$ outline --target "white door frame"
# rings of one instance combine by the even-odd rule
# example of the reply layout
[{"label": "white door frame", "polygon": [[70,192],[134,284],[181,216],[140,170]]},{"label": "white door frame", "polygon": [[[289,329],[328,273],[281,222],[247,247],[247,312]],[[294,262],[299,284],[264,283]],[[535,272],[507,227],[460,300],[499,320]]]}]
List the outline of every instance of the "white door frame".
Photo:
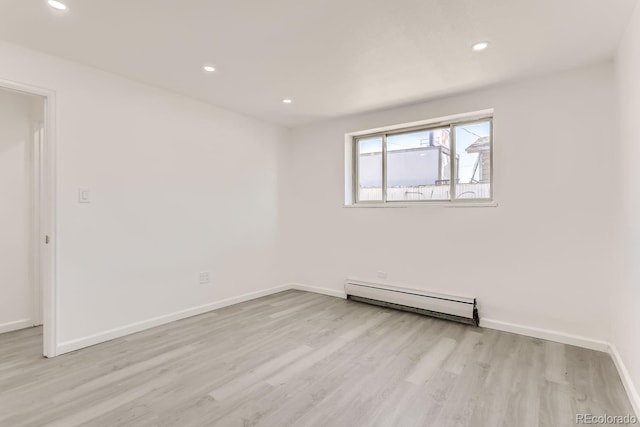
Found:
[{"label": "white door frame", "polygon": [[[56,207],[55,138],[55,91],[8,80],[0,79],[0,87],[11,90],[44,97],[45,101],[44,110],[44,141],[40,155],[40,161],[33,165],[39,169],[40,182],[39,189],[41,195],[39,201],[38,223],[35,229],[40,231],[39,244],[36,248],[38,252],[39,276],[35,279],[40,282],[42,291],[43,353],[44,357],[53,357],[57,355],[56,322],[57,317],[56,266],[57,233],[56,220]],[[34,184],[38,187],[38,183]]]},{"label": "white door frame", "polygon": [[43,325],[42,289],[40,253],[41,240],[40,221],[42,198],[41,188],[43,183],[40,175],[43,167],[41,154],[44,148],[44,118],[41,117],[39,123],[32,120],[32,124],[30,136],[32,137],[31,156],[32,169],[31,174],[32,205],[31,240],[30,252],[33,259],[31,263],[31,283],[33,291],[32,320],[34,326]]}]

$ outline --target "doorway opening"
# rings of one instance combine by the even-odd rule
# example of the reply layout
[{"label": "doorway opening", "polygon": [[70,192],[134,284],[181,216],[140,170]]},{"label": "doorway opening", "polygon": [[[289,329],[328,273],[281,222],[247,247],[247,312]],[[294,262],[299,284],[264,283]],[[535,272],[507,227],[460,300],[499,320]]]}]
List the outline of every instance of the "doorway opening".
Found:
[{"label": "doorway opening", "polygon": [[54,218],[53,128],[53,92],[5,81],[0,82],[0,236],[0,334],[41,326],[43,339],[42,354],[46,357],[56,356],[55,329]]}]

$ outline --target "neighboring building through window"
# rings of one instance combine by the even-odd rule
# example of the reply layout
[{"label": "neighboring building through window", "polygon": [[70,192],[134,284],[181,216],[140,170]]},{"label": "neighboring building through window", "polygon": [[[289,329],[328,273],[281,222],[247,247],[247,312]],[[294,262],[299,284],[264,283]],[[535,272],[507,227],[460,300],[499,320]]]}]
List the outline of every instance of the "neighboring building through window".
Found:
[{"label": "neighboring building through window", "polygon": [[377,203],[417,201],[464,201],[475,200],[486,201],[492,199],[492,117],[486,117],[471,121],[453,122],[432,127],[427,126],[409,129],[396,129],[392,131],[354,137],[353,142],[355,174],[353,172],[355,203],[379,202]]}]

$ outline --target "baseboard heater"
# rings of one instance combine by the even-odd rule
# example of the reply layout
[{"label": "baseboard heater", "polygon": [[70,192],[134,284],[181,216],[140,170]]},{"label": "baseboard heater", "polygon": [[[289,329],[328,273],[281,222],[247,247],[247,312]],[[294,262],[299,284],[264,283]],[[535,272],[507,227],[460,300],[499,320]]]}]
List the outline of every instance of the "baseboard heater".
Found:
[{"label": "baseboard heater", "polygon": [[345,291],[348,299],[361,302],[407,311],[478,326],[480,322],[475,298],[461,297],[425,291],[391,286],[368,282],[351,280],[345,281]]}]

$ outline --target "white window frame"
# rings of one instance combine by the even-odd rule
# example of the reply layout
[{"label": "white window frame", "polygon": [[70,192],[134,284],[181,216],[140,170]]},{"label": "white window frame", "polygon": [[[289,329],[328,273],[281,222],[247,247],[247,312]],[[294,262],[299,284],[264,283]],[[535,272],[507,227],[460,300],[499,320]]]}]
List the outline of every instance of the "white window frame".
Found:
[{"label": "white window frame", "polygon": [[[462,207],[495,207],[494,165],[494,124],[493,109],[488,109],[474,112],[449,116],[445,117],[395,125],[355,132],[345,134],[345,207],[398,207],[421,206]],[[411,132],[440,129],[450,127],[450,180],[449,199],[439,200],[387,200],[387,136]],[[455,169],[458,163],[455,159],[456,151],[454,127],[486,121],[490,121],[490,198],[456,198]],[[377,137],[382,138],[382,200],[372,201],[358,201],[358,140]]]}]

